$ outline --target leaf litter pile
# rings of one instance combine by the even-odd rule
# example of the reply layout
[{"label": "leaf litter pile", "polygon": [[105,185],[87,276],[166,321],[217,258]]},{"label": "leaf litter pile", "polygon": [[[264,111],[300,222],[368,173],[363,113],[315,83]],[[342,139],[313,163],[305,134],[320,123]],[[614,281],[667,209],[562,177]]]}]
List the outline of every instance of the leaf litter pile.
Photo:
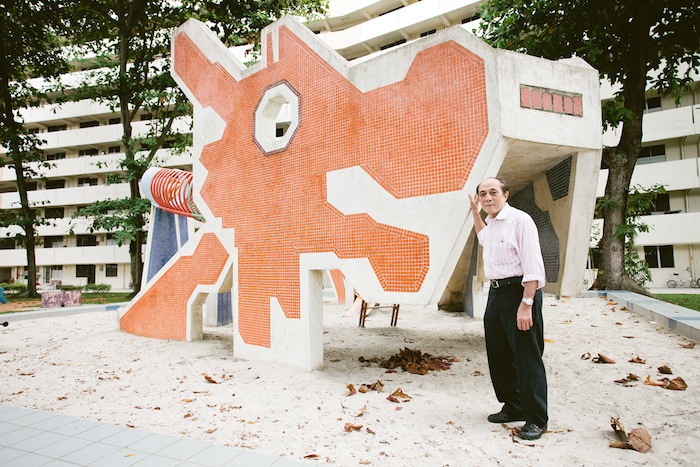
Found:
[{"label": "leaf litter pile", "polygon": [[359,362],[366,363],[369,367],[372,363],[376,363],[381,367],[391,370],[398,368],[410,373],[420,375],[428,374],[429,371],[441,371],[450,369],[452,363],[459,362],[459,358],[452,356],[434,356],[427,353],[423,353],[417,349],[405,348],[387,359],[382,359],[378,357],[367,359],[363,357],[359,357]]}]

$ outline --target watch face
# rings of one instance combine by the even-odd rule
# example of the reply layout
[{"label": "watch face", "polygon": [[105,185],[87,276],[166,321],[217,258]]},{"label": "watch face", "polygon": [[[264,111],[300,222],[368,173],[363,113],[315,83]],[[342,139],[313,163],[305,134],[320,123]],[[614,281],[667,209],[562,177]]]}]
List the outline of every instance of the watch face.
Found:
[{"label": "watch face", "polygon": [[523,298],[522,301],[524,303],[527,305],[532,305],[533,303],[533,299],[529,298]]}]

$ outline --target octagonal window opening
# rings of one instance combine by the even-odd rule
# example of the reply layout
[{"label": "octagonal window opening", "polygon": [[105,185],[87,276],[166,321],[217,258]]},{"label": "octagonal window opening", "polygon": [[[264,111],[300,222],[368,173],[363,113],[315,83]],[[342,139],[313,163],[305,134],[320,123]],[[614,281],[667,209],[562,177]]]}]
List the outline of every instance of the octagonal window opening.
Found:
[{"label": "octagonal window opening", "polygon": [[255,142],[265,155],[270,155],[285,150],[291,142],[299,123],[299,95],[287,82],[283,81],[267,89],[261,98],[255,111]]}]

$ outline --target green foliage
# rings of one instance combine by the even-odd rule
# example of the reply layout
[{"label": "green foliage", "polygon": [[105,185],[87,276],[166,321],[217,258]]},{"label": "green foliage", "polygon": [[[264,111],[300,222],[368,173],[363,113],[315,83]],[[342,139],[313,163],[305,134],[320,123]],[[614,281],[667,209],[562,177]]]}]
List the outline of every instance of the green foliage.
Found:
[{"label": "green foliage", "polygon": [[11,294],[16,294],[20,295],[27,292],[27,285],[23,283],[0,283],[0,287],[3,288],[6,295]]},{"label": "green foliage", "polygon": [[[656,184],[647,189],[637,185],[632,187],[628,196],[625,222],[618,226],[615,234],[624,244],[625,249],[624,258],[625,272],[633,281],[642,286],[647,282],[652,280],[651,272],[645,260],[639,257],[635,245],[635,241],[640,232],[649,232],[649,226],[641,220],[642,216],[654,209],[657,195],[667,193],[663,185]],[[606,195],[597,200],[596,209],[598,213],[603,210],[619,206]]]},{"label": "green foliage", "polygon": [[111,289],[111,285],[107,284],[85,284],[87,285],[83,286],[82,290],[87,293],[102,293],[109,292]]},{"label": "green foliage", "polygon": [[65,291],[81,291],[83,290],[83,286],[77,285],[69,285],[65,284],[67,285],[61,285],[57,286],[58,290]]},{"label": "green foliage", "polygon": [[[137,234],[145,232],[144,226],[139,224],[136,217],[146,215],[150,210],[150,202],[142,198],[123,198],[119,199],[109,199],[93,203],[78,210],[73,214],[72,219],[82,219],[86,218],[90,221],[89,232],[102,231],[111,231],[116,244],[120,246],[130,241],[137,241]],[[71,226],[70,234],[74,233]]]}]

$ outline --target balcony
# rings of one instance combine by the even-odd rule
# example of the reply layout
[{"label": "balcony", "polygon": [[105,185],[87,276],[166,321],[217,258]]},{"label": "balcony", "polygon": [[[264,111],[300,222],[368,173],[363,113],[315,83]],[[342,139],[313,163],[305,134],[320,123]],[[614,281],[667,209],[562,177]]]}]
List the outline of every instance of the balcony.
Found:
[{"label": "balcony", "polygon": [[[637,165],[634,170],[630,186],[639,185],[645,188],[649,188],[655,184],[664,184],[666,191],[684,190],[698,188],[700,187],[700,175],[699,158],[688,159]],[[596,196],[601,197],[605,194],[605,187],[607,182],[608,170],[600,170]]]},{"label": "balcony", "polygon": [[[58,265],[91,264],[122,263],[130,263],[129,246],[106,245],[108,246],[80,247],[46,248],[36,248],[36,258],[37,266]],[[15,249],[13,250],[0,250],[0,263],[5,267],[27,266],[25,249]]]},{"label": "balcony", "polygon": [[692,213],[684,213],[661,215],[644,216],[640,219],[649,226],[650,231],[645,233],[640,233],[636,243],[639,246],[652,245],[664,245],[671,244],[675,245],[692,244],[700,244],[700,230],[691,226],[700,226],[700,212],[694,212]]},{"label": "balcony", "polygon": [[[643,141],[645,143],[695,135],[700,135],[700,105],[693,105],[650,113],[645,114],[643,118]],[[619,141],[621,133],[621,127],[606,131],[603,136],[603,141],[604,145],[609,147],[616,146]]]},{"label": "balcony", "polygon": [[[33,191],[29,193],[29,199],[30,203],[35,203],[45,206],[56,206],[83,205],[106,199],[115,199],[129,197],[130,195],[128,184],[115,184],[111,185],[101,185],[47,190]],[[17,193],[4,193],[0,198],[0,208],[5,209],[15,209],[19,207],[19,197]]]}]

